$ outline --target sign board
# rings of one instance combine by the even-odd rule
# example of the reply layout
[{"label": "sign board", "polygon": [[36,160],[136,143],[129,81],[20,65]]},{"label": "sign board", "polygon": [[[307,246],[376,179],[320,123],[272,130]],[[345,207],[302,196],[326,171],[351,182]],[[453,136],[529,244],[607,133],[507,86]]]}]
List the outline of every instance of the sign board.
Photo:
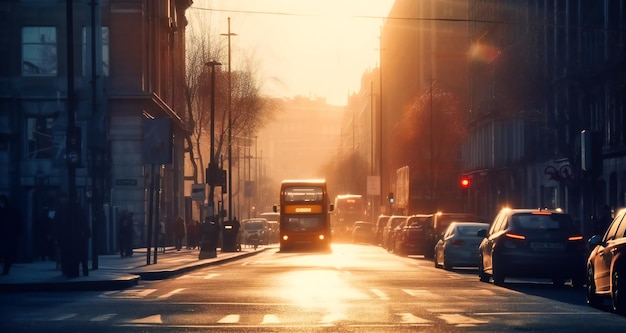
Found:
[{"label": "sign board", "polygon": [[206,193],[205,188],[206,188],[205,184],[192,184],[191,195],[192,200],[195,201],[199,201],[204,202],[206,197]]},{"label": "sign board", "polygon": [[373,196],[380,195],[381,191],[380,184],[380,176],[367,176],[367,195],[369,196]]}]

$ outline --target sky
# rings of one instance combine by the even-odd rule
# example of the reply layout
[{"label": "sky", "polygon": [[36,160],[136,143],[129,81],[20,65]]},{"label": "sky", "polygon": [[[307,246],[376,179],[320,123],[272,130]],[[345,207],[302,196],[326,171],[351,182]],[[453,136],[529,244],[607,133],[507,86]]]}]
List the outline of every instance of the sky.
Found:
[{"label": "sky", "polygon": [[[209,23],[212,34],[228,33],[228,16],[231,20],[231,32],[238,35],[231,37],[232,71],[245,67],[243,63],[252,61],[255,65],[259,82],[262,88],[262,94],[273,97],[284,97],[303,96],[313,98],[325,98],[331,105],[346,105],[348,96],[360,90],[361,75],[379,65],[379,38],[383,20],[389,13],[394,0],[194,0],[193,6],[187,13],[189,24],[193,25],[202,20]],[[227,58],[219,61],[227,64]]]}]

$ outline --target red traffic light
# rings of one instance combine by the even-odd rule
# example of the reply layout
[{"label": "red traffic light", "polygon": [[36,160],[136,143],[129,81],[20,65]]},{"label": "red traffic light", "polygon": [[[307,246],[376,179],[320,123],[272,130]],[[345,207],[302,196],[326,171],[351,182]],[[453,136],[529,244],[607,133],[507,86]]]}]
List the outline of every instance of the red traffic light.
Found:
[{"label": "red traffic light", "polygon": [[469,178],[464,177],[464,178],[461,179],[460,182],[461,187],[466,188],[468,188],[470,186],[470,182]]}]

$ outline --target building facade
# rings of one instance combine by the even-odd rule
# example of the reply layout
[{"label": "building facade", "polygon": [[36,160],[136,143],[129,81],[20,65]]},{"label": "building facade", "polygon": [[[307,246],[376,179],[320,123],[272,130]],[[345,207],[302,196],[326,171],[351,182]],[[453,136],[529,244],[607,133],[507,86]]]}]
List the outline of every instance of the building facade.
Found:
[{"label": "building facade", "polygon": [[[92,250],[98,253],[114,253],[118,251],[116,213],[125,209],[134,213],[135,246],[146,246],[150,217],[184,215],[183,171],[185,123],[182,117],[182,80],[184,76],[186,11],[192,0],[76,1],[13,0],[0,3],[0,11],[6,19],[0,22],[2,29],[1,48],[6,51],[0,70],[0,192],[8,194],[17,205],[27,223],[19,257],[31,261],[37,253],[40,219],[53,216],[57,197],[62,192],[69,192],[90,214],[94,246]],[[147,119],[169,119],[168,133],[150,136],[146,130]],[[154,161],[145,147],[155,148],[154,138],[164,141],[158,147],[171,157],[168,161]],[[159,196],[149,197],[153,183]],[[75,163],[68,164],[68,155]]]},{"label": "building facade", "polygon": [[468,126],[470,133],[463,149],[464,172],[473,179],[469,199],[472,210],[492,214],[503,206],[563,208],[580,221],[583,231],[588,232],[591,217],[597,215],[602,205],[608,205],[614,210],[625,205],[626,183],[626,135],[622,129],[626,121],[626,55],[624,45],[626,34],[626,4],[618,0],[590,1],[579,0],[559,1],[508,1],[470,0],[469,5],[470,33],[470,115]]}]

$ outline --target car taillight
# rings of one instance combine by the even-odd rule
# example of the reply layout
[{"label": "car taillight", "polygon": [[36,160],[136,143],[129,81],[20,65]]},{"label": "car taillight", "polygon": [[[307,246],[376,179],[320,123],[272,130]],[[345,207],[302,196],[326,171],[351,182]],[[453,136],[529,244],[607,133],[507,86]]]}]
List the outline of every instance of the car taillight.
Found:
[{"label": "car taillight", "polygon": [[573,236],[570,236],[568,239],[568,241],[579,241],[583,240],[583,236],[581,235],[577,235]]},{"label": "car taillight", "polygon": [[527,238],[523,235],[511,233],[506,233],[505,235],[506,237],[518,240],[524,240]]}]

